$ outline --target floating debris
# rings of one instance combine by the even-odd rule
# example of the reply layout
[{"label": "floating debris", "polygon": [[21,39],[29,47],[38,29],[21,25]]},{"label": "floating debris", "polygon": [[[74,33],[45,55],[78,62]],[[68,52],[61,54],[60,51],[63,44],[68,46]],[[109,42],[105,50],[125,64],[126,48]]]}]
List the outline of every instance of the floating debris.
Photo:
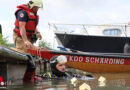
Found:
[{"label": "floating debris", "polygon": [[91,88],[88,84],[84,83],[79,87],[79,90],[91,90]]},{"label": "floating debris", "polygon": [[100,82],[105,82],[106,80],[106,78],[102,76],[100,76],[98,80]]},{"label": "floating debris", "polygon": [[72,83],[75,87],[78,82],[77,78],[75,77],[71,79],[71,85]]},{"label": "floating debris", "polygon": [[106,86],[106,78],[102,76],[100,76],[98,80],[99,82],[99,86],[102,87]]}]

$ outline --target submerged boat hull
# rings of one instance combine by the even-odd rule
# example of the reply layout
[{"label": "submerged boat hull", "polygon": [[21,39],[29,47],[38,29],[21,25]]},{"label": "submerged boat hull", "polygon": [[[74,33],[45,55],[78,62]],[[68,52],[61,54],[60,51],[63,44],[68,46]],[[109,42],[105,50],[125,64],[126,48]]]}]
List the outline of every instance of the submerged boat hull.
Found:
[{"label": "submerged boat hull", "polygon": [[56,51],[42,51],[28,50],[31,54],[42,57],[43,58],[50,60],[50,58],[51,58],[56,55],[66,55],[67,57],[67,65],[73,68],[89,72],[95,72],[99,73],[110,72],[130,72],[130,56],[126,54],[120,53],[104,53],[106,54],[102,53],[77,53]]}]

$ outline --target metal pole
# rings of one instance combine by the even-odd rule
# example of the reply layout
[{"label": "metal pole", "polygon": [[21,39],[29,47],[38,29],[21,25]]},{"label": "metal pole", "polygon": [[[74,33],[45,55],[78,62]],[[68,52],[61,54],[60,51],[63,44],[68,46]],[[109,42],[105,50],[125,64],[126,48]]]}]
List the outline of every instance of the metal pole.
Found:
[{"label": "metal pole", "polygon": [[2,27],[0,23],[0,34],[2,34]]}]

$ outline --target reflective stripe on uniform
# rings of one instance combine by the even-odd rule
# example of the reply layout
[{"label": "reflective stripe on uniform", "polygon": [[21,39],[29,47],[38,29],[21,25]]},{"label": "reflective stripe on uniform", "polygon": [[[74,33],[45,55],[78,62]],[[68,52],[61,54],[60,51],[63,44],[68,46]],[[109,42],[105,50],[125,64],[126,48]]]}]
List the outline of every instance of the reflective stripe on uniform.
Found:
[{"label": "reflective stripe on uniform", "polygon": [[49,77],[51,78],[51,74],[48,72]]},{"label": "reflective stripe on uniform", "polygon": [[44,76],[46,76],[50,78],[52,77],[51,73],[48,72],[44,74],[42,76],[46,77]]}]

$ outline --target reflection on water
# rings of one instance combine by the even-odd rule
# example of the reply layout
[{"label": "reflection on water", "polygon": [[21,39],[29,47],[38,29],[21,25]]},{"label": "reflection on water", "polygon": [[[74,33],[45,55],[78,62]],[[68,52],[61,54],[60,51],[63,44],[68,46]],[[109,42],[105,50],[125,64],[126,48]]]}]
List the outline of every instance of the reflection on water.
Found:
[{"label": "reflection on water", "polygon": [[[70,80],[45,80],[42,82],[36,82],[35,85],[23,84],[25,85],[18,85],[8,86],[8,88],[6,89],[11,90],[79,90],[79,86],[83,84],[84,83],[88,84],[89,86],[90,84],[91,90],[130,90],[130,73],[119,73],[107,74],[103,73],[105,74],[93,74],[94,78],[95,79],[79,80],[77,85],[75,87],[71,84]],[[102,76],[106,78],[106,82],[105,80],[104,85],[100,85],[100,82],[99,84],[98,79],[101,75]]]}]

